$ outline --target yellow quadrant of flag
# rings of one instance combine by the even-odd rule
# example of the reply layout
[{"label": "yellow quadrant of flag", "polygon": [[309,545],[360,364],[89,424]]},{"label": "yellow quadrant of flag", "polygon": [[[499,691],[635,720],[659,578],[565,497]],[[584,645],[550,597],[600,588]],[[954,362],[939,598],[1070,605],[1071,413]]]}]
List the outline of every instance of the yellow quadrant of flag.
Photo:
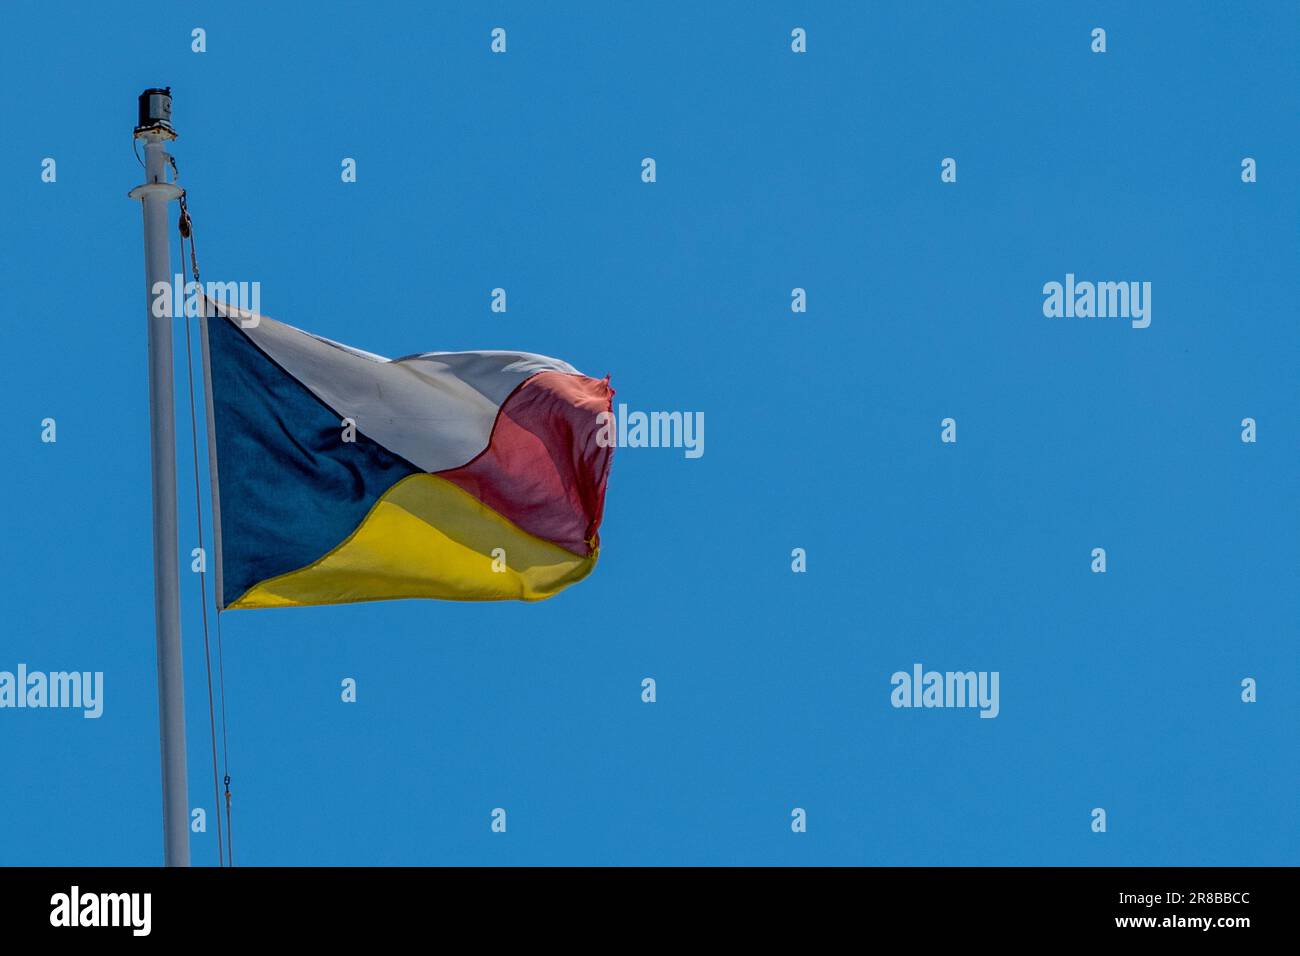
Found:
[{"label": "yellow quadrant of flag", "polygon": [[[527,533],[449,481],[430,474],[416,474],[403,479],[382,495],[358,528],[341,545],[308,566],[256,584],[229,606],[235,608],[302,606],[397,598],[432,598],[462,600],[542,600],[588,575],[598,555],[583,557]],[[495,564],[504,570],[494,570],[494,550],[505,552]]]}]

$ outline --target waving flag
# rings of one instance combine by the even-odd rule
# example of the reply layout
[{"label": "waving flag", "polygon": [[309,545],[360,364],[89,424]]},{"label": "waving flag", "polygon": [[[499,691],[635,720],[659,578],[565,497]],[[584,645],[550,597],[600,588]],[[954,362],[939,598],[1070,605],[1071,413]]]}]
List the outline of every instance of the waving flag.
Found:
[{"label": "waving flag", "polygon": [[216,542],[216,585],[222,608],[298,606],[405,598],[541,600],[584,578],[594,566],[612,448],[597,439],[600,413],[612,411],[609,382],[584,376],[564,361],[527,353],[502,351],[427,353],[391,360],[318,337],[265,317],[241,318],[213,304],[218,314],[205,321]]}]

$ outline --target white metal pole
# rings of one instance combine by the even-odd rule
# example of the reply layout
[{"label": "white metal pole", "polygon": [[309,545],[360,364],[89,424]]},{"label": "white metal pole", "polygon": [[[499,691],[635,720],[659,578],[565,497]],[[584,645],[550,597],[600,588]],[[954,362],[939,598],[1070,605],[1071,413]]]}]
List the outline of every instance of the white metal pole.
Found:
[{"label": "white metal pole", "polygon": [[189,866],[190,860],[182,650],[180,638],[175,440],[171,296],[166,316],[156,317],[153,308],[155,282],[171,285],[168,216],[171,201],[180,198],[180,188],[166,181],[166,142],[176,137],[170,126],[170,94],[166,95],[165,120],[150,128],[145,121],[145,97],[141,97],[141,122],[134,135],[145,144],[146,182],[128,194],[142,203],[145,255],[151,442],[155,616],[162,778],[164,859],[166,866]]}]

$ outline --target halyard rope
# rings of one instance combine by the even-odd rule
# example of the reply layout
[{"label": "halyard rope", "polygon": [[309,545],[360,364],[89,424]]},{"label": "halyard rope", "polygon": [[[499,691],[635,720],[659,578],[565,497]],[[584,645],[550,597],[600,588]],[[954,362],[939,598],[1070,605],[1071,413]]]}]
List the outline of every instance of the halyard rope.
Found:
[{"label": "halyard rope", "polygon": [[[197,537],[201,557],[199,576],[209,713],[214,795],[214,810],[216,818],[219,865],[233,865],[233,847],[230,832],[231,799],[224,685],[224,665],[220,621],[220,609],[216,609],[218,638],[218,657],[222,722],[222,756],[225,769],[226,854],[223,850],[220,789],[218,784],[216,726],[207,604],[206,572],[207,558],[204,546],[197,430],[197,423],[190,322],[182,307],[182,318],[185,330],[188,390],[196,513]],[[185,259],[185,242],[189,241],[191,267],[195,286],[200,288],[200,275],[186,193],[182,188],[178,227],[180,235],[180,263],[183,271]],[[168,156],[177,181],[180,175],[173,157]]]}]

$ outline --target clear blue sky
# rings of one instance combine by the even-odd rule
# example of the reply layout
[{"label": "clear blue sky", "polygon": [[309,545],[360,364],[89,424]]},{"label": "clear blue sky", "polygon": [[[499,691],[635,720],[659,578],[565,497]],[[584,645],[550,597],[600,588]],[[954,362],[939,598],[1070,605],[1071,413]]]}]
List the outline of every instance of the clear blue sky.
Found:
[{"label": "clear blue sky", "polygon": [[[7,2],[0,37],[0,258],[6,341],[0,396],[6,419],[0,668],[103,670],[106,713],[0,710],[0,863],[152,864],[161,860],[140,208],[125,197],[142,176],[130,149],[136,94],[149,85],[174,87],[179,159],[206,278],[260,281],[266,314],[379,354],[500,347],[552,354],[612,383],[632,409],[704,411],[706,454],[625,448],[614,458],[600,564],[590,579],[541,605],[408,602],[224,615],[237,862],[249,864],[1297,864],[1298,418],[1300,14],[1294,4],[955,4],[494,4],[140,5]],[[1001,714],[891,708],[889,676],[913,665],[1001,673]],[[1152,325],[1043,317],[1041,286],[1065,277],[1152,282]],[[191,805],[212,808],[212,790],[197,580],[182,574]],[[193,546],[192,476],[180,457],[183,548]],[[216,862],[215,828],[192,839],[195,863]],[[508,29],[508,54],[488,52],[494,26]],[[957,419],[959,443],[940,444],[939,421]],[[808,29],[808,54],[790,53],[792,27]],[[495,286],[508,289],[509,314],[489,312]],[[808,573],[790,573],[791,548],[807,548]],[[492,808],[508,809],[508,833],[489,832]],[[940,183],[942,158],[958,159],[958,183]],[[1107,549],[1108,573],[1089,573],[1092,548]],[[1108,833],[1090,832],[1091,808],[1108,810]],[[794,286],[808,289],[808,313],[790,313]],[[1089,52],[1094,26],[1108,30],[1108,53]],[[358,160],[358,183],[340,182],[342,157]],[[58,444],[40,443],[44,417],[57,418]],[[191,28],[206,28],[208,53],[190,52]],[[808,833],[791,833],[791,808],[807,809]],[[658,160],[658,183],[639,181],[644,156]],[[339,701],[344,676],[358,680],[358,703]],[[1238,440],[1245,416],[1258,420],[1257,444]],[[1245,676],[1258,680],[1258,703],[1238,699]],[[658,680],[658,703],[639,700],[645,676]],[[1245,156],[1258,160],[1258,183],[1240,182]],[[57,159],[57,183],[40,182],[45,156]]]}]

